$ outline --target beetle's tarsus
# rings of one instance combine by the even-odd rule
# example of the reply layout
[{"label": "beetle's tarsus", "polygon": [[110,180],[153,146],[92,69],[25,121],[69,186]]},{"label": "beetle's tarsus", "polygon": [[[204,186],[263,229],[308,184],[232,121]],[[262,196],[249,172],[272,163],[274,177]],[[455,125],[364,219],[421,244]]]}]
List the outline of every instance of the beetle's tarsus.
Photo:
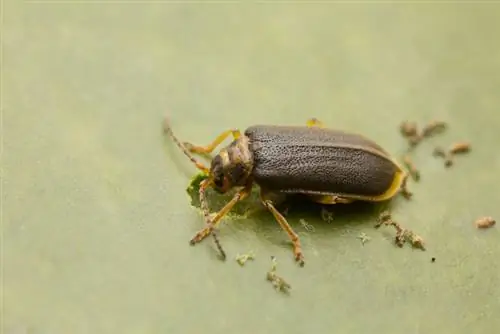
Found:
[{"label": "beetle's tarsus", "polygon": [[218,238],[216,231],[212,231],[211,235],[212,235],[214,242],[221,258],[224,262],[226,259],[226,254]]},{"label": "beetle's tarsus", "polygon": [[295,260],[299,265],[299,266],[303,267],[305,263],[304,257],[301,252],[300,254],[296,254],[295,256]]},{"label": "beetle's tarsus", "polygon": [[227,257],[225,252],[220,243],[217,236],[214,232],[212,228],[211,230],[209,225],[207,227],[195,235],[189,242],[191,246],[194,246],[195,244],[200,242],[209,235],[211,234],[212,235],[221,259],[225,261]]},{"label": "beetle's tarsus", "polygon": [[309,119],[308,119],[306,124],[307,124],[308,127],[324,127],[324,125],[321,121],[316,118],[311,118]]},{"label": "beetle's tarsus", "polygon": [[200,242],[211,234],[213,230],[213,227],[211,226],[207,226],[201,230],[191,239],[191,243],[195,244]]},{"label": "beetle's tarsus", "polygon": [[203,239],[201,237],[198,232],[190,241],[190,245],[194,245],[198,243]]},{"label": "beetle's tarsus", "polygon": [[219,249],[219,254],[222,261],[225,261],[227,258],[227,256],[225,252],[221,249]]},{"label": "beetle's tarsus", "polygon": [[298,264],[302,267],[304,266],[305,262],[305,260],[302,251],[302,250],[299,239],[293,243],[294,249],[295,259]]}]

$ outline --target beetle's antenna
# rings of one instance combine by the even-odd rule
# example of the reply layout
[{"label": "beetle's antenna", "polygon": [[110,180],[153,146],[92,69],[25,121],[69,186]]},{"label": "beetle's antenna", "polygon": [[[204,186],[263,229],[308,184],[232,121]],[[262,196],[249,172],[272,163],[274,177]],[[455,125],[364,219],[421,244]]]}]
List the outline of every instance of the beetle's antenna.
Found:
[{"label": "beetle's antenna", "polygon": [[[201,182],[199,190],[199,194],[200,202],[206,224],[210,224],[210,212],[208,206],[206,195],[206,189],[210,186],[211,182],[211,180],[210,179],[206,179]],[[212,235],[217,248],[220,254],[222,259],[225,260],[226,258],[226,254],[219,240],[215,231],[212,231]]]},{"label": "beetle's antenna", "polygon": [[196,167],[202,171],[207,174],[209,174],[209,169],[201,163],[194,158],[186,148],[179,140],[174,134],[170,125],[170,123],[168,117],[169,116],[165,116],[163,125],[164,129],[164,130],[173,140],[176,144],[182,151],[193,163]]}]

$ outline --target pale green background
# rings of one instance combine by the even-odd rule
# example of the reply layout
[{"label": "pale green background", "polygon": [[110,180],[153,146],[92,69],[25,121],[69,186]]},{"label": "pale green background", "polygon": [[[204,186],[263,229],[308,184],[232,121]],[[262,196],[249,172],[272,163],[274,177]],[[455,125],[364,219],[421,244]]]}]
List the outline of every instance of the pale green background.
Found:
[{"label": "pale green background", "polygon": [[[13,0],[4,3],[2,84],[3,142],[3,243],[3,333],[109,334],[150,333],[490,333],[500,330],[500,248],[498,227],[478,232],[471,223],[482,214],[499,218],[500,157],[498,151],[500,118],[500,6],[492,4],[290,3],[142,3],[26,2]],[[342,215],[332,224],[315,224],[317,231],[307,234],[297,221],[302,215],[296,211],[292,222],[303,238],[306,266],[301,269],[295,264],[285,235],[270,215],[224,223],[220,235],[230,257],[224,264],[217,260],[211,240],[191,248],[187,242],[203,224],[199,214],[191,205],[185,189],[195,169],[161,133],[161,121],[167,108],[178,136],[202,145],[230,126],[243,129],[253,123],[302,124],[313,115],[331,126],[365,133],[396,155],[406,148],[397,128],[405,118],[424,123],[436,118],[450,123],[449,131],[421,145],[414,158],[422,173],[422,182],[410,185],[416,196],[411,203],[398,198],[392,205],[396,219],[421,234],[429,245],[426,252],[392,246],[393,230],[372,228],[377,216]],[[434,145],[446,146],[457,140],[471,140],[474,151],[448,171],[431,154]],[[272,255],[277,256],[279,272],[293,284],[290,297],[276,292],[264,278]],[[235,254],[255,250],[257,259],[241,269],[234,261]],[[364,247],[356,237],[361,231],[373,238]]]}]

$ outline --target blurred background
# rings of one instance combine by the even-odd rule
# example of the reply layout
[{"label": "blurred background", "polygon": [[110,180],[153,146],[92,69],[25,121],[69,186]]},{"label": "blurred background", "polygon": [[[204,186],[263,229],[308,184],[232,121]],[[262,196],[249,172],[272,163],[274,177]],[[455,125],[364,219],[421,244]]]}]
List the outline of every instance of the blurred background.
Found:
[{"label": "blurred background", "polygon": [[[500,330],[499,229],[477,230],[472,223],[480,216],[500,217],[498,188],[499,176],[500,76],[499,5],[491,3],[302,2],[160,1],[3,1],[2,68],[2,334],[215,333],[448,333],[493,332]],[[307,264],[302,269],[294,263],[289,240],[270,214],[224,221],[219,236],[229,256],[225,263],[218,260],[211,238],[192,248],[187,242],[204,224],[186,189],[196,170],[162,132],[162,119],[168,110],[175,133],[182,139],[204,146],[229,127],[245,128],[256,123],[302,125],[312,116],[333,127],[365,134],[398,157],[408,148],[398,129],[403,120],[414,120],[421,126],[434,119],[448,122],[448,131],[420,144],[412,156],[422,175],[420,183],[409,182],[415,197],[410,201],[398,198],[391,205],[394,218],[426,239],[426,252],[393,246],[394,231],[389,228],[373,229],[377,215],[333,211],[333,221],[325,222],[319,212],[306,217],[313,230],[301,226],[302,212],[291,208],[290,221],[301,237]],[[436,145],[445,147],[462,140],[471,142],[473,150],[448,169],[431,154]],[[275,255],[279,272],[292,286],[289,296],[276,291],[265,277]],[[241,268],[234,260],[235,255],[253,251],[257,257]],[[371,239],[363,244],[358,237],[363,233]]]}]

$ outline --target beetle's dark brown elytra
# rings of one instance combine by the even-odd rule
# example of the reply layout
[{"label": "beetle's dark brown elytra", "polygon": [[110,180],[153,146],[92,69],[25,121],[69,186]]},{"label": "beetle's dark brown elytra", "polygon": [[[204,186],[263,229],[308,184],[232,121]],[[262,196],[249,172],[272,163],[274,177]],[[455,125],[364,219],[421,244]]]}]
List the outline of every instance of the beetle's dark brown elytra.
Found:
[{"label": "beetle's dark brown elytra", "polygon": [[245,136],[249,138],[249,148],[253,155],[254,170],[252,174],[255,182],[267,188],[267,190],[288,193],[299,193],[323,195],[335,195],[341,197],[375,199],[385,195],[390,188],[399,169],[380,146],[362,137],[331,129],[316,127],[253,126],[245,130]]},{"label": "beetle's dark brown elytra", "polygon": [[[262,203],[272,214],[291,239],[296,260],[303,266],[304,262],[300,240],[281,213],[276,208],[269,195],[274,194],[284,195],[301,193],[309,196],[312,201],[325,204],[349,203],[356,200],[377,202],[392,199],[401,189],[406,196],[411,195],[405,187],[408,174],[400,166],[381,146],[366,138],[356,134],[324,128],[318,120],[312,119],[307,122],[307,126],[280,126],[258,125],[249,127],[243,134],[237,129],[228,130],[222,133],[208,146],[198,146],[188,143],[183,144],[175,137],[166,117],[164,124],[164,129],[184,153],[197,167],[209,177],[200,184],[200,200],[207,226],[198,232],[191,240],[191,244],[196,244],[212,233],[222,218],[235,204],[248,196],[254,183],[259,184]],[[208,208],[205,191],[210,186],[220,193],[225,193],[236,186],[239,190],[231,200],[218,212],[212,217]],[[191,153],[209,154],[230,135],[234,136],[231,144],[221,150],[212,160],[210,168],[205,166],[194,158]]]}]

